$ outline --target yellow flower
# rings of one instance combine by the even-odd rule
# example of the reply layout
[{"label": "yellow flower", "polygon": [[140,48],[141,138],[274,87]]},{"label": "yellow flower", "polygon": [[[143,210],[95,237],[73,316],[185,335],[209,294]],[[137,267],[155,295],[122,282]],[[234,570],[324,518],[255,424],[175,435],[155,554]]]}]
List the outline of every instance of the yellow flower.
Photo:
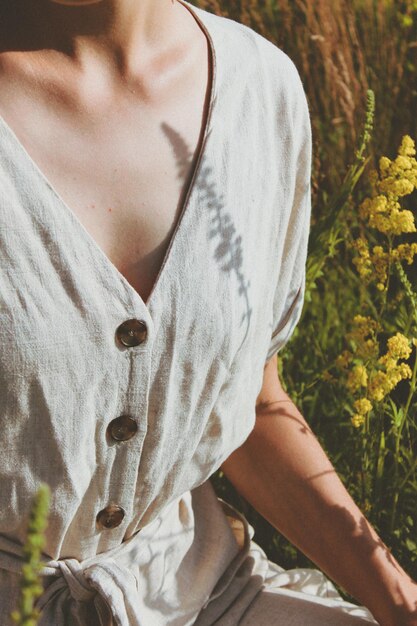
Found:
[{"label": "yellow flower", "polygon": [[404,135],[399,149],[398,152],[400,155],[407,156],[413,156],[416,154],[415,145],[413,139],[408,135]]},{"label": "yellow flower", "polygon": [[359,314],[358,314],[354,316],[353,321],[354,323],[358,325],[367,323],[371,318],[363,316]]},{"label": "yellow flower", "polygon": [[368,338],[363,341],[359,347],[358,345],[357,354],[358,356],[364,359],[375,358],[379,353],[379,346],[378,341],[374,338]]},{"label": "yellow flower", "polygon": [[[412,182],[404,178],[397,180],[389,179],[380,185],[380,188],[383,192],[386,189],[395,196],[400,197],[408,195],[412,193],[414,189]],[[386,183],[390,180],[389,184]]]},{"label": "yellow flower", "polygon": [[382,356],[377,360],[380,364],[384,365],[387,372],[392,370],[397,367],[397,360],[396,358],[392,358],[389,354],[387,354]]},{"label": "yellow flower", "polygon": [[362,415],[358,414],[354,414],[351,418],[351,422],[354,427],[356,428],[360,428],[363,424],[365,420],[365,417]]},{"label": "yellow flower", "polygon": [[377,371],[371,378],[368,385],[368,394],[371,399],[375,401],[381,401],[390,390],[387,379],[387,375],[381,371]]},{"label": "yellow flower", "polygon": [[354,407],[359,415],[365,415],[371,411],[372,409],[372,405],[370,401],[366,398],[360,398],[354,402]]},{"label": "yellow flower", "polygon": [[408,156],[404,156],[400,155],[395,159],[395,164],[398,169],[406,171],[404,170],[412,169],[413,167],[413,163],[412,159]]},{"label": "yellow flower", "polygon": [[[353,403],[355,414],[351,419],[353,426],[358,427],[364,423],[364,419],[373,408],[373,402],[380,402],[403,380],[412,377],[412,371],[409,365],[404,362],[399,363],[399,359],[408,359],[412,351],[411,343],[417,349],[417,337],[409,339],[403,334],[399,332],[387,339],[387,352],[379,357],[379,347],[378,334],[381,330],[380,324],[372,318],[358,314],[354,317],[352,330],[345,337],[353,342],[353,351],[346,350],[336,358],[336,364],[346,370],[345,386],[351,393],[360,396]],[[383,256],[384,252],[376,245],[373,250],[377,256]],[[358,359],[364,359],[364,363],[358,363]]]},{"label": "yellow flower", "polygon": [[368,375],[366,369],[363,365],[355,365],[349,373],[346,384],[347,388],[353,393],[359,390],[362,386],[366,387],[368,380]]},{"label": "yellow flower", "polygon": [[378,323],[370,317],[365,317],[361,315],[356,315],[353,320],[354,324],[354,328],[346,335],[347,340],[353,341],[355,346],[355,352],[356,356],[365,359],[371,358],[377,355],[379,350],[375,335],[376,332],[380,327]]},{"label": "yellow flower", "polygon": [[[398,235],[405,233],[416,232],[413,213],[407,210],[403,210],[398,201],[401,197],[411,194],[417,187],[417,161],[414,157],[416,152],[414,142],[409,135],[404,135],[398,151],[398,155],[393,161],[383,155],[379,160],[379,176],[377,170],[371,170],[370,181],[373,189],[372,196],[364,199],[359,206],[359,215],[371,227],[386,235]],[[358,248],[362,261],[356,261],[363,277],[369,272],[369,262],[365,263],[364,245],[362,249]],[[385,282],[378,278],[378,283]]]},{"label": "yellow flower", "polygon": [[392,250],[392,256],[393,260],[397,260],[400,261],[405,260],[410,266],[415,258],[414,257],[417,253],[417,243],[413,243],[409,244],[407,243],[405,244],[400,244]]},{"label": "yellow flower", "polygon": [[398,235],[405,233],[416,232],[413,213],[407,210],[400,210],[397,208],[393,208],[389,214],[378,214],[374,213],[370,215],[369,221],[369,225],[375,228],[380,232],[384,234]]},{"label": "yellow flower", "polygon": [[391,160],[387,157],[386,156],[382,156],[379,160],[379,167],[381,172],[385,172],[389,170],[391,164]]},{"label": "yellow flower", "polygon": [[411,378],[412,376],[412,371],[409,365],[404,363],[400,363],[398,367],[400,375],[401,375],[401,379]]},{"label": "yellow flower", "polygon": [[352,261],[361,277],[365,278],[370,275],[372,275],[372,265],[367,241],[364,238],[360,237],[354,241],[352,245],[359,253],[359,257],[354,258]]},{"label": "yellow flower", "polygon": [[373,277],[378,281],[377,288],[381,290],[385,289],[385,283],[387,280],[388,275],[389,259],[389,254],[383,250],[382,246],[373,246],[373,253],[371,257],[371,261],[373,266]]},{"label": "yellow flower", "polygon": [[388,339],[387,344],[388,350],[388,354],[394,358],[399,359],[408,359],[412,351],[409,345],[409,340],[401,333],[397,332],[394,336]]},{"label": "yellow flower", "polygon": [[391,367],[386,372],[378,371],[371,376],[368,386],[368,396],[375,401],[380,401],[389,393],[393,390],[400,381],[407,378],[411,378],[412,374],[411,368],[405,362]]},{"label": "yellow flower", "polygon": [[372,332],[379,330],[380,327],[377,321],[372,318],[368,316],[363,316],[358,314],[353,317],[353,322],[357,328],[354,332],[361,334],[369,334]]},{"label": "yellow flower", "polygon": [[367,198],[363,201],[359,207],[359,212],[362,219],[369,219],[373,217],[378,214],[385,213],[388,211],[388,198],[384,195],[380,194],[372,198]]}]

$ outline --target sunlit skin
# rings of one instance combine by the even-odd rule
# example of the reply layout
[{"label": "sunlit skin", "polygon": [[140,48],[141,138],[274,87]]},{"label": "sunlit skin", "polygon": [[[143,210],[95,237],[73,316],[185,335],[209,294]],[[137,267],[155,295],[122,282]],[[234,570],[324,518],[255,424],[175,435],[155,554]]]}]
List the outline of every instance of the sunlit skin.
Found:
[{"label": "sunlit skin", "polygon": [[[206,77],[201,75],[206,51],[197,29],[175,0],[105,0],[93,3],[78,2],[72,6],[46,0],[0,0],[0,82],[2,106],[13,116],[16,92],[7,79],[12,71],[31,88],[25,91],[39,96],[36,103],[48,124],[52,124],[53,110],[46,117],[40,77],[50,77],[55,88],[62,77],[61,100],[51,104],[65,111],[68,126],[60,144],[77,155],[84,154],[76,134],[81,125],[90,133],[88,122],[95,121],[96,135],[86,138],[86,147],[94,140],[102,155],[101,135],[111,133],[113,152],[125,130],[123,117],[137,115],[138,125],[147,112],[156,110],[162,99],[171,105],[186,76],[190,82],[184,94],[188,116],[204,102]],[[417,586],[393,558],[350,497],[304,418],[281,386],[275,356],[265,367],[262,387],[257,400],[255,427],[244,444],[225,461],[223,470],[242,495],[267,519],[362,604],[368,607],[382,626],[417,626]],[[159,254],[148,267],[144,263],[144,247],[149,256],[169,233],[168,225],[157,233],[152,231],[173,207],[167,207],[162,216],[151,210],[160,203],[160,198],[148,196],[137,232],[143,231],[143,222],[147,225],[148,236],[140,242],[141,249],[125,246],[117,251],[113,223],[106,230],[101,214],[87,222],[96,239],[120,268],[131,266],[131,275],[138,275],[137,291],[148,283],[141,295],[146,298],[164,254]],[[120,197],[110,197],[111,188],[124,194],[127,203],[139,193],[136,187],[117,186],[117,178],[110,180],[105,164],[97,173],[86,160],[81,170],[101,178],[90,182],[78,172],[77,187],[84,189],[85,204],[79,207],[80,217],[93,208],[109,217],[120,213]],[[49,161],[42,164],[74,210],[78,200],[70,180]],[[192,124],[193,136],[187,138],[187,145],[196,146],[201,118],[200,108]],[[171,167],[174,181],[175,163],[168,149],[159,170]],[[184,125],[184,135],[191,121],[181,119],[182,104],[177,103],[177,122]],[[116,102],[123,103],[123,115],[116,119],[114,108]],[[100,183],[106,193],[101,199],[94,191]],[[191,87],[198,79],[200,83],[193,102]],[[194,67],[187,67],[197,53],[201,55]],[[150,137],[146,137],[146,147],[155,146]],[[28,101],[23,118],[34,104]],[[138,145],[131,145],[132,155],[137,153]],[[106,124],[100,125],[100,117],[106,115]],[[159,155],[165,144],[160,143],[157,148]],[[34,139],[27,127],[27,139]],[[139,209],[132,201],[132,212]],[[182,69],[175,75],[178,63]]]},{"label": "sunlit skin", "polygon": [[66,6],[43,0],[0,0],[0,112],[50,183],[108,257],[146,302],[150,296],[183,206],[187,190],[195,168],[209,103],[209,50],[207,38],[188,9],[180,3],[169,0],[101,2],[81,7]]},{"label": "sunlit skin", "polygon": [[257,400],[257,417],[255,426],[245,443],[228,458],[222,468],[233,485],[264,517],[322,569],[362,604],[368,607],[382,626],[417,626],[417,585],[400,566],[353,501],[338,477],[335,470],[304,418],[283,388],[278,375],[277,355],[265,365],[263,384]]}]

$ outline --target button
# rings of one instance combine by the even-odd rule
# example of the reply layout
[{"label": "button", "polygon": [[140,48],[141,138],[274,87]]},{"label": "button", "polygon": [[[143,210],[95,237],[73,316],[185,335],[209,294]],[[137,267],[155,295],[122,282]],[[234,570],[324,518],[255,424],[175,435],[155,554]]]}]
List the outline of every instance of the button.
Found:
[{"label": "button", "polygon": [[120,324],[116,331],[116,335],[122,344],[128,347],[133,347],[138,345],[144,342],[147,336],[147,329],[146,324],[142,321],[135,319],[130,319]]},{"label": "button", "polygon": [[125,515],[125,511],[120,507],[116,505],[109,505],[98,513],[96,519],[98,525],[102,528],[107,529],[111,529],[115,528],[120,525]]},{"label": "button", "polygon": [[132,438],[136,433],[138,429],[138,426],[136,421],[127,415],[123,415],[112,420],[109,424],[107,429],[109,434],[114,440],[121,441],[126,441]]}]

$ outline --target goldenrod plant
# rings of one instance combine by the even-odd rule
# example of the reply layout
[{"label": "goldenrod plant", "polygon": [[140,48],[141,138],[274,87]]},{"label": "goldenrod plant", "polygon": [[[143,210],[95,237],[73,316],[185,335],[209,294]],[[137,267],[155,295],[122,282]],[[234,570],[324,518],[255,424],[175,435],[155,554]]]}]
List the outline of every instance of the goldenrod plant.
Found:
[{"label": "goldenrod plant", "polygon": [[27,532],[27,538],[23,549],[24,561],[20,585],[20,596],[18,606],[16,610],[12,612],[11,616],[13,623],[17,626],[36,626],[40,613],[34,606],[37,598],[42,594],[43,588],[39,573],[42,566],[41,559],[42,548],[45,546],[45,531],[47,527],[47,519],[49,507],[50,491],[48,484],[42,483],[39,488],[32,505],[29,518],[29,522]]},{"label": "goldenrod plant", "polygon": [[[345,215],[339,230],[343,244],[331,260],[326,256],[321,275],[315,277],[318,294],[313,294],[290,350],[299,358],[297,365],[300,372],[299,400],[313,420],[317,420],[319,433],[339,471],[353,496],[387,542],[415,576],[417,561],[415,502],[417,498],[417,393],[417,296],[408,267],[412,272],[417,249],[417,231],[415,223],[417,176],[415,140],[406,133],[402,138],[395,157],[381,156],[377,168],[371,168],[364,177],[363,186],[369,190]],[[306,345],[308,333],[311,337],[309,355],[304,358],[297,346],[297,338]],[[318,328],[318,337],[312,334]]]},{"label": "goldenrod plant", "polygon": [[[324,0],[320,3],[301,0],[195,0],[200,7],[247,24],[274,43],[291,57],[299,71],[308,99],[313,132],[312,189],[312,215],[307,265],[306,296],[302,315],[292,337],[278,355],[278,370],[282,384],[312,427],[347,488],[411,577],[417,578],[417,520],[415,515],[417,496],[417,235],[415,221],[417,206],[415,141],[417,136],[417,8],[416,0]],[[314,565],[255,512],[233,489],[223,475],[212,478],[218,494],[244,512],[255,529],[255,538],[272,560],[287,568]]]},{"label": "goldenrod plant", "polygon": [[[398,526],[398,506],[401,496],[404,500],[405,510],[402,516],[409,531],[406,543],[413,553],[412,561],[416,561],[417,547],[411,535],[415,527],[415,520],[406,490],[415,497],[417,492],[416,477],[417,462],[415,451],[417,421],[409,410],[415,402],[417,363],[417,297],[404,267],[412,265],[417,251],[417,241],[409,238],[417,232],[413,212],[402,206],[402,199],[417,190],[417,167],[415,141],[408,135],[404,135],[395,158],[380,157],[378,170],[374,169],[368,174],[372,192],[358,206],[358,225],[361,231],[360,237],[352,237],[351,246],[354,253],[352,262],[362,282],[362,292],[367,292],[368,315],[356,314],[353,319],[351,330],[345,334],[349,346],[336,359],[335,365],[340,369],[339,378],[348,390],[351,405],[347,407],[353,427],[359,430],[361,451],[359,479],[361,504],[365,511],[374,511],[375,518],[392,534],[401,532]],[[394,396],[393,392],[403,382],[402,393]],[[409,363],[412,356],[414,363]]]}]

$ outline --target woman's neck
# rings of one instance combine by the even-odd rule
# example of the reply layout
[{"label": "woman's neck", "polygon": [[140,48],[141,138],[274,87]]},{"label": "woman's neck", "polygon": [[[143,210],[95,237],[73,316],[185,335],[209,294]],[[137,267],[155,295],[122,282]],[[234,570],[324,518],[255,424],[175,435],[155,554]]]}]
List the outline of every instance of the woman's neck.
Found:
[{"label": "woman's neck", "polygon": [[176,0],[102,0],[93,4],[77,6],[67,6],[48,0],[0,0],[0,52],[27,50],[38,51],[43,58],[63,55],[81,69],[95,65],[110,68],[124,79],[133,78],[142,72],[151,63],[152,59],[163,55],[164,51],[172,50],[180,45],[185,8]]}]

